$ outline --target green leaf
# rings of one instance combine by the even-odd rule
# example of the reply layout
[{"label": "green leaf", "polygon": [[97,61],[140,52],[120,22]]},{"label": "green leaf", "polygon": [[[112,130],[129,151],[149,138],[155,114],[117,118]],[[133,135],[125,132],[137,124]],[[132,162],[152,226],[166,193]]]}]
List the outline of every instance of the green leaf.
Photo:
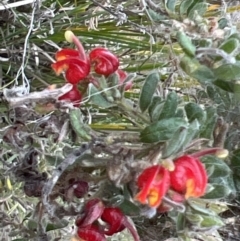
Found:
[{"label": "green leaf", "polygon": [[[219,48],[225,52],[229,54],[230,54],[238,48],[239,44],[239,40],[235,38],[228,38],[225,42],[221,44]],[[215,61],[220,61],[218,60],[224,59],[220,56],[217,56],[215,59]]]},{"label": "green leaf", "polygon": [[203,2],[204,3],[198,3],[193,6],[188,12],[188,18],[194,20],[196,16],[196,12],[195,14],[196,11],[198,15],[203,16],[207,10],[208,6],[208,4]]},{"label": "green leaf", "polygon": [[177,130],[181,127],[187,127],[187,123],[184,119],[180,118],[171,118],[167,119],[164,119],[152,124],[151,125],[146,127],[142,132],[141,130],[140,137],[143,142],[151,143],[154,142],[165,141],[169,140]]},{"label": "green leaf", "polygon": [[202,216],[201,215],[189,212],[186,212],[186,218],[191,224],[199,226],[199,225],[203,220]]},{"label": "green leaf", "polygon": [[176,0],[165,0],[165,7],[172,12],[176,12],[175,11]]},{"label": "green leaf", "polygon": [[195,56],[196,48],[193,44],[190,38],[182,31],[178,31],[177,36],[176,34],[177,40],[179,44],[182,48],[185,53],[191,57]]},{"label": "green leaf", "polygon": [[82,138],[82,139],[87,141],[91,140],[91,135],[90,137],[88,129],[90,129],[90,127],[83,123],[82,119],[83,119],[82,113],[81,113],[80,109],[71,109],[69,114],[70,120],[70,122],[74,131],[76,132],[78,136]]},{"label": "green leaf", "polygon": [[220,227],[224,225],[224,223],[219,216],[210,216],[202,215],[203,221],[202,221],[200,226],[203,227],[210,227],[208,228],[215,227]]},{"label": "green leaf", "polygon": [[217,91],[215,86],[209,85],[208,85],[206,89],[206,91],[208,95],[208,97],[214,101],[214,103],[219,104],[223,103],[222,102],[222,98],[220,96],[219,91]]},{"label": "green leaf", "polygon": [[27,225],[28,229],[32,230],[36,230],[38,226],[37,222],[34,220],[30,219],[30,221],[29,219]]},{"label": "green leaf", "polygon": [[154,22],[161,22],[166,19],[166,16],[157,12],[156,12],[150,8],[149,8],[147,9],[146,10],[146,11],[150,19]]},{"label": "green leaf", "polygon": [[125,214],[128,216],[138,216],[140,214],[140,210],[139,206],[138,206],[130,201],[126,199],[119,205],[119,207],[123,212]]},{"label": "green leaf", "polygon": [[182,58],[181,57],[180,64],[181,68],[189,75],[190,75],[199,68],[200,64],[195,58],[192,58],[186,55]]},{"label": "green leaf", "polygon": [[105,108],[109,108],[116,105],[115,103],[111,102],[108,101],[94,85],[89,85],[89,96],[92,103],[93,104],[97,106]]},{"label": "green leaf", "polygon": [[231,64],[227,63],[229,64],[224,64],[213,70],[215,75],[217,79],[226,81],[235,80],[239,79],[240,77],[240,73],[239,68],[240,70],[240,64],[236,63],[237,64]]},{"label": "green leaf", "polygon": [[194,212],[194,213],[206,215],[216,215],[214,211],[210,210],[207,208],[201,205],[199,205],[195,202],[190,200],[188,202],[189,206],[191,207]]},{"label": "green leaf", "polygon": [[123,93],[124,93],[124,86],[122,89],[123,91],[120,91],[121,87],[119,85],[118,87],[119,81],[119,76],[115,73],[111,74],[106,80],[107,80],[107,86],[109,86],[105,88],[110,88],[111,96],[115,99],[120,99]]},{"label": "green leaf", "polygon": [[213,80],[213,84],[222,89],[228,92],[234,93],[232,92],[234,92],[234,88],[235,86],[233,82],[229,81],[221,80],[222,79],[218,79],[214,81]]},{"label": "green leaf", "polygon": [[224,42],[221,44],[219,48],[225,51],[225,52],[230,54],[231,53],[237,49],[239,45],[239,40],[235,38],[230,38],[228,39]]},{"label": "green leaf", "polygon": [[166,118],[169,118],[174,117],[177,109],[178,101],[178,97],[176,93],[174,92],[172,92],[168,94],[163,107],[159,117],[159,120]]},{"label": "green leaf", "polygon": [[229,20],[225,18],[222,18],[218,20],[218,24],[220,29],[223,29],[228,26]]},{"label": "green leaf", "polygon": [[160,79],[159,73],[155,72],[147,76],[147,77],[142,88],[139,101],[139,105],[142,112],[146,111],[151,103],[152,99],[156,89]]},{"label": "green leaf", "polygon": [[[227,184],[213,184],[211,185],[215,188],[214,189],[203,196],[204,199],[213,199],[226,198],[232,191]],[[217,182],[221,183],[222,179],[218,179],[220,180]]]},{"label": "green leaf", "polygon": [[176,225],[177,232],[183,231],[185,228],[186,221],[186,217],[184,213],[178,213]]},{"label": "green leaf", "polygon": [[185,117],[185,113],[184,109],[180,107],[180,108],[177,109],[175,116],[176,117],[184,118]]},{"label": "green leaf", "polygon": [[196,70],[191,73],[191,76],[196,79],[203,85],[209,84],[209,82],[211,82],[215,80],[216,78],[212,70],[207,67],[208,66],[200,65]]},{"label": "green leaf", "polygon": [[236,149],[238,150],[233,151],[231,159],[231,164],[232,170],[240,175],[240,149]]},{"label": "green leaf", "polygon": [[216,108],[212,107],[207,107],[205,111],[206,113],[206,118],[205,122],[201,125],[200,137],[203,138],[211,139],[213,132],[217,119]]},{"label": "green leaf", "polygon": [[196,136],[199,131],[200,127],[200,125],[197,119],[195,119],[195,120],[191,122],[187,130],[187,134],[184,141],[182,145],[182,149],[184,149]]},{"label": "green leaf", "polygon": [[231,174],[231,170],[225,162],[221,159],[211,155],[208,155],[201,158],[202,161],[205,165],[207,169],[212,167],[214,168],[213,172],[209,177],[210,179],[214,178],[227,177]]},{"label": "green leaf", "polygon": [[202,108],[197,104],[192,102],[191,102],[187,104],[186,103],[185,108],[186,114],[188,118],[189,122],[191,122],[196,119],[200,122],[198,123],[204,122],[206,117],[206,115]]},{"label": "green leaf", "polygon": [[60,164],[63,160],[63,158],[58,156],[52,155],[54,156],[46,154],[45,155],[45,159],[48,163],[48,164],[52,166],[56,166]]},{"label": "green leaf", "polygon": [[61,219],[61,222],[55,224],[51,223],[48,223],[46,227],[46,232],[53,231],[51,230],[61,229],[67,227],[69,223],[69,221],[64,219]]},{"label": "green leaf", "polygon": [[182,18],[186,16],[184,15],[187,15],[187,12],[190,6],[192,5],[193,1],[194,0],[189,0],[187,1],[182,1],[179,8],[179,12]]},{"label": "green leaf", "polygon": [[[226,203],[219,201],[213,200],[215,201],[208,200],[197,198],[190,198],[186,201],[193,207],[196,207],[206,209],[210,211],[210,215],[213,211],[216,215],[217,214],[221,213],[229,209]],[[203,211],[203,215],[205,211],[204,210],[198,210],[202,212]],[[193,205],[195,206],[192,206]]]},{"label": "green leaf", "polygon": [[163,146],[162,157],[164,159],[179,152],[181,150],[184,143],[185,139],[187,135],[187,128],[183,127],[180,127],[173,135],[171,139],[165,143],[164,148]]},{"label": "green leaf", "polygon": [[150,117],[152,122],[154,122],[160,119],[159,118],[159,117],[161,113],[161,111],[164,105],[164,102],[160,96],[154,96],[150,105],[148,109],[149,115]]}]

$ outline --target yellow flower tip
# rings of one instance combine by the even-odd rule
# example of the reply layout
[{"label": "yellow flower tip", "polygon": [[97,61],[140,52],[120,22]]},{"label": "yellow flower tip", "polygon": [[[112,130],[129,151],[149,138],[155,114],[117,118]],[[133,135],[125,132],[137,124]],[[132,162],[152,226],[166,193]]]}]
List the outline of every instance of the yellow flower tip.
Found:
[{"label": "yellow flower tip", "polygon": [[190,180],[187,180],[185,199],[188,199],[190,197],[197,197],[196,193],[195,192],[195,184],[193,179],[188,179]]},{"label": "yellow flower tip", "polygon": [[173,160],[171,159],[163,159],[161,163],[163,167],[167,169],[167,170],[172,172],[173,171],[175,170],[175,166]]},{"label": "yellow flower tip", "polygon": [[74,42],[73,41],[74,33],[72,31],[68,30],[66,31],[65,32],[65,37],[66,41],[68,41],[70,43]]},{"label": "yellow flower tip", "polygon": [[69,67],[69,65],[65,64],[63,64],[59,65],[58,63],[54,63],[53,65],[52,63],[52,67],[58,77],[62,72],[63,72],[67,70]]},{"label": "yellow flower tip", "polygon": [[156,207],[160,205],[161,201],[161,199],[158,191],[154,189],[150,190],[150,191],[148,195],[148,205],[151,207]]},{"label": "yellow flower tip", "polygon": [[222,150],[218,150],[215,155],[219,158],[225,158],[229,155],[229,151],[226,149],[220,149]]}]

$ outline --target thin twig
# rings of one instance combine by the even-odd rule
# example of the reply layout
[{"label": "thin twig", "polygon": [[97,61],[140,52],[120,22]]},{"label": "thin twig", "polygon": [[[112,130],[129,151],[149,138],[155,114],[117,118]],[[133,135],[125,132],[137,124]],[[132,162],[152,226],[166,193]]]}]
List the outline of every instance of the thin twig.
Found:
[{"label": "thin twig", "polygon": [[33,3],[37,0],[22,0],[24,1],[20,1],[12,3],[7,4],[1,3],[0,4],[1,4],[0,7],[0,11],[3,10],[10,9],[12,8],[21,6]]}]

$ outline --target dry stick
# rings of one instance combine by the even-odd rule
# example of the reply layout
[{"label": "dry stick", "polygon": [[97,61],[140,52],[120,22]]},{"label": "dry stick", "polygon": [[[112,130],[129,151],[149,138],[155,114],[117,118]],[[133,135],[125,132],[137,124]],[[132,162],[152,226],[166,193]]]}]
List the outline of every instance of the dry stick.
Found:
[{"label": "dry stick", "polygon": [[43,187],[42,192],[42,201],[43,205],[46,209],[46,210],[51,216],[52,217],[54,216],[55,206],[49,203],[48,199],[51,194],[53,189],[59,178],[65,170],[75,162],[77,158],[79,158],[83,156],[93,145],[93,144],[91,141],[90,143],[86,143],[82,144],[79,148],[76,149],[71,153],[63,160],[61,164],[59,164],[53,172],[52,175],[53,176],[49,179],[48,180]]},{"label": "dry stick", "polygon": [[57,89],[50,90],[48,89],[38,92],[33,92],[27,95],[18,97],[11,97],[11,95],[14,95],[14,89],[6,89],[6,87],[3,91],[4,95],[10,106],[14,107],[19,106],[23,104],[27,104],[32,102],[36,102],[40,100],[43,100],[48,98],[57,99],[57,97],[62,95],[68,92],[72,89],[72,85],[71,84],[67,84],[62,87]]}]

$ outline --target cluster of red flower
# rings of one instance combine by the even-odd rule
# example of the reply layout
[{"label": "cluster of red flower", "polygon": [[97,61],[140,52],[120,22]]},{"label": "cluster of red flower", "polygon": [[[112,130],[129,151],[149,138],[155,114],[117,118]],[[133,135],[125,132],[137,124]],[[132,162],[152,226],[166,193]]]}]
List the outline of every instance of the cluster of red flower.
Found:
[{"label": "cluster of red flower", "polygon": [[185,155],[178,158],[174,161],[174,168],[169,168],[162,165],[155,165],[148,168],[143,171],[138,178],[137,184],[140,190],[140,191],[135,197],[136,200],[143,204],[147,204],[151,207],[156,208],[160,211],[167,211],[172,207],[168,207],[167,204],[162,201],[162,198],[167,195],[169,197],[175,202],[182,202],[186,199],[190,197],[200,197],[204,195],[206,190],[207,182],[208,182],[207,173],[205,168],[201,161],[196,156],[192,155]]},{"label": "cluster of red flower", "polygon": [[[140,240],[137,232],[135,228],[127,216],[125,216],[119,208],[115,207],[106,207],[100,199],[93,199],[88,201],[85,205],[83,209],[83,213],[78,217],[76,221],[77,231],[77,239],[88,241],[107,241],[105,235],[110,236],[122,231],[126,228],[130,231],[135,241],[139,241]],[[98,222],[101,220],[102,222]]]},{"label": "cluster of red flower", "polygon": [[[118,57],[111,52],[107,48],[98,47],[90,51],[89,55],[87,55],[81,43],[77,37],[70,31],[65,31],[65,37],[68,42],[73,42],[76,46],[78,50],[72,49],[63,49],[57,52],[55,56],[56,62],[52,64],[52,67],[58,76],[64,71],[67,82],[73,84],[73,88],[67,93],[61,96],[58,100],[68,100],[75,104],[73,106],[79,106],[82,98],[82,94],[78,89],[77,84],[84,80],[89,76],[90,72],[92,66],[95,72],[100,75],[108,76],[114,73],[115,71],[118,76],[120,84],[126,79],[127,73],[120,69],[119,69],[119,62]],[[132,87],[129,85],[128,89]]]}]

